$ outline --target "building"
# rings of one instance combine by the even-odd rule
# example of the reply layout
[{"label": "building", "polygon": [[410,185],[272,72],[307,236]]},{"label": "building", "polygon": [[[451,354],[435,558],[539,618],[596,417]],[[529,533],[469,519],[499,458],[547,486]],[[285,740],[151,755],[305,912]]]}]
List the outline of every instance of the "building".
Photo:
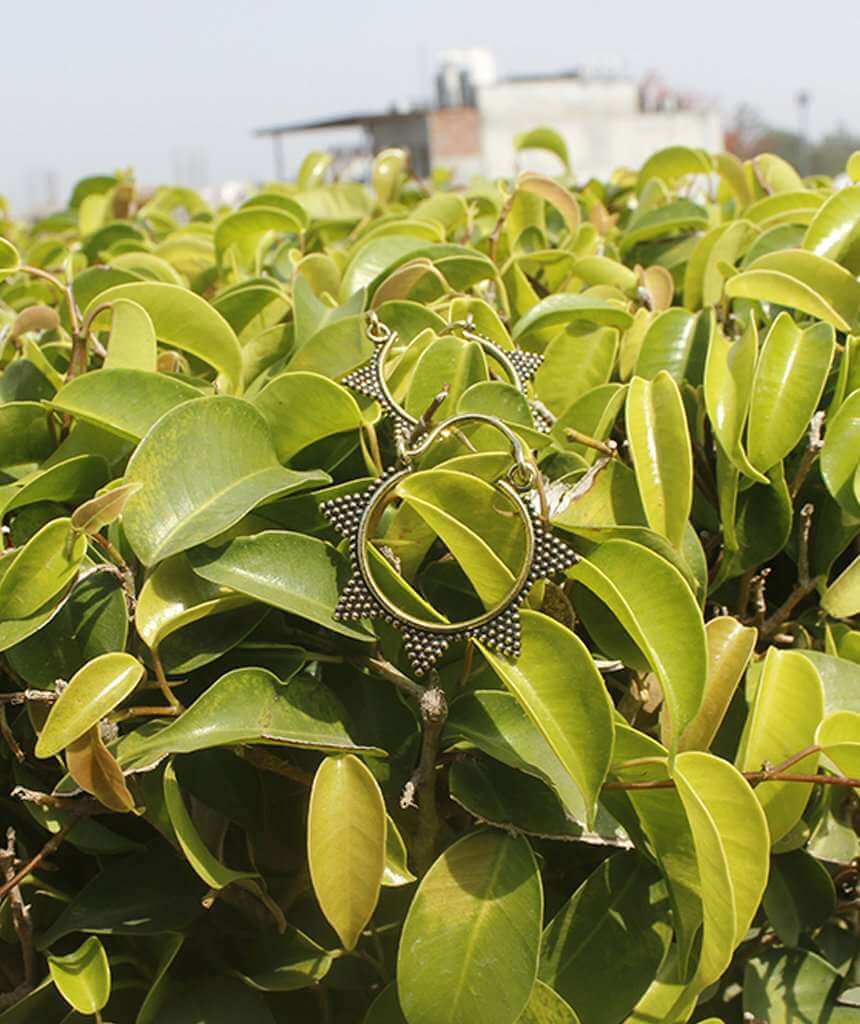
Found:
[{"label": "building", "polygon": [[652,76],[639,84],[612,67],[497,79],[493,56],[485,50],[452,50],[439,54],[434,103],[405,109],[359,113],[258,129],[255,134],[273,139],[276,176],[283,177],[282,139],[301,132],[341,129],[361,129],[365,143],[339,153],[342,174],[364,178],[373,154],[389,146],[408,149],[414,171],[425,177],[435,165],[450,168],[456,181],[465,182],[474,175],[509,176],[522,168],[558,172],[558,161],[551,155],[536,151],[514,152],[513,137],[539,125],[553,126],[566,140],[577,178],[606,177],[616,166],[638,167],[652,152],[673,144],[713,150],[723,148],[722,120],[716,108],[670,91]]}]

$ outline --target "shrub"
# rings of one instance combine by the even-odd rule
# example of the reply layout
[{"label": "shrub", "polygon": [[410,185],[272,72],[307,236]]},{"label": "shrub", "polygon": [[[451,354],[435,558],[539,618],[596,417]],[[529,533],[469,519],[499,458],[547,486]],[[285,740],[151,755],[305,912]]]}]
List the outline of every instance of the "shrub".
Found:
[{"label": "shrub", "polygon": [[[476,181],[460,192],[415,181],[398,150],[377,157],[371,186],[325,181],[327,159],[313,153],[293,183],[270,183],[234,210],[215,210],[190,189],[163,187],[144,197],[128,175],[81,180],[66,210],[29,225],[0,221],[0,454],[3,551],[0,561],[3,810],[10,827],[3,852],[0,963],[9,986],[2,1023],[70,1021],[69,1010],[117,1022],[313,1021],[373,1024],[857,1020],[857,806],[860,760],[860,185],[804,178],[776,156],[738,159],[674,147],[605,182],[524,173],[511,182]],[[515,606],[499,628],[441,645],[422,674],[420,637],[383,618],[335,616],[350,570],[350,542],[331,526],[332,500],[359,498],[398,455],[391,421],[353,374],[388,330],[398,333],[382,371],[393,396],[418,422],[407,445],[455,414],[491,415],[509,429],[540,472],[533,511],[563,545],[554,574],[542,564],[519,612],[518,651]],[[507,594],[527,558],[525,521],[500,504],[496,480],[510,467],[509,435],[473,418],[417,452],[367,551],[382,590],[412,614],[469,621]],[[543,357],[524,390],[500,368],[514,349]]]}]

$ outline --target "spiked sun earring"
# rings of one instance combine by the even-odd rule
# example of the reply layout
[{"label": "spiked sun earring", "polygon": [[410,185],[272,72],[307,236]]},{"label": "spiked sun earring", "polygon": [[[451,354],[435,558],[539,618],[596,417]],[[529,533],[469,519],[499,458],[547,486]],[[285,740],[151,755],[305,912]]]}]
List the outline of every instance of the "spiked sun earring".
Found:
[{"label": "spiked sun earring", "polygon": [[[553,535],[541,517],[536,486],[538,471],[516,434],[501,421],[483,414],[459,414],[433,428],[414,446],[401,451],[404,468],[392,467],[364,491],[336,498],[324,503],[321,510],[332,525],[349,540],[349,552],[353,570],[334,613],[340,621],[381,618],[403,634],[405,650],[415,672],[419,676],[429,670],[453,642],[471,638],[508,657],[515,658],[520,654],[520,608],[534,582],[563,571],[578,559],[573,550]],[[524,533],[522,565],[509,592],[498,604],[462,622],[449,622],[439,617],[425,619],[402,609],[393,601],[374,574],[371,553],[375,529],[401,483],[414,471],[413,461],[425,453],[436,440],[452,434],[468,423],[490,425],[499,430],[510,444],[513,462],[505,478],[496,479],[491,486],[513,511]]]},{"label": "spiked sun earring", "polygon": [[[396,401],[389,388],[384,373],[387,360],[399,336],[380,320],[374,310],[368,314],[367,336],[375,345],[374,351],[369,362],[343,378],[342,383],[363,395],[374,399],[380,403],[383,415],[392,418],[396,437],[404,442],[413,434],[419,422]],[[503,349],[486,336],[478,332],[471,315],[465,319],[448,324],[449,331],[459,333],[464,339],[477,342],[490,360],[500,366],[512,385],[525,395],[525,385],[531,380],[543,361],[543,355],[517,350]],[[552,426],[536,407],[532,405],[536,427],[545,433]]]}]

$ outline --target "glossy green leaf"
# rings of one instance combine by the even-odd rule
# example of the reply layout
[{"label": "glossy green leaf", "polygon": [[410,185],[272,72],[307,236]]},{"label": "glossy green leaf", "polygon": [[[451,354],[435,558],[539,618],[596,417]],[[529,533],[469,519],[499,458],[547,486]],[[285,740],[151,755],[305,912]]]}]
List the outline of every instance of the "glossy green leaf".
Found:
[{"label": "glossy green leaf", "polygon": [[829,492],[849,515],[860,518],[860,475],[857,470],[860,465],[860,388],[847,397],[827,425],[824,444],[821,454],[821,474]]},{"label": "glossy green leaf", "polygon": [[831,615],[836,618],[847,618],[860,613],[860,555],[827,587],[821,601],[822,607]]},{"label": "glossy green leaf", "polygon": [[758,352],[757,330],[752,320],[738,340],[729,342],[720,325],[714,321],[709,344],[704,377],[704,395],[707,412],[716,437],[727,458],[738,471],[764,485],[768,479],[751,464],[744,447],[743,440],[753,389],[753,382]]},{"label": "glossy green leaf", "polygon": [[409,870],[407,849],[399,830],[391,817],[387,814],[386,825],[385,862],[382,885],[388,887],[397,887],[410,884],[416,880],[416,876]]},{"label": "glossy green leaf", "polygon": [[763,474],[792,450],[804,434],[820,400],[833,356],[835,341],[833,329],[829,325],[819,324],[803,332],[786,313],[782,313],[773,323],[763,345],[753,382],[749,414],[748,447],[750,463]]},{"label": "glossy green leaf", "polygon": [[366,632],[334,618],[333,613],[339,597],[339,590],[349,573],[344,557],[328,543],[302,534],[283,531],[267,531],[248,537],[240,537],[219,548],[204,546],[196,548],[189,556],[195,574],[222,589],[227,588],[318,624],[344,636],[359,640],[372,639]]},{"label": "glossy green leaf", "polygon": [[360,428],[364,422],[364,417],[351,393],[343,387],[321,375],[302,372],[287,372],[270,381],[254,399],[254,403],[269,424],[280,462],[287,462],[298,452],[320,438]]},{"label": "glossy green leaf", "polygon": [[123,652],[114,652],[101,655],[84,665],[70,680],[51,709],[36,746],[37,757],[49,757],[61,750],[96,724],[130,694],[145,675],[145,668],[136,658]]},{"label": "glossy green leaf", "polygon": [[664,536],[676,547],[680,547],[692,504],[693,486],[693,470],[691,444],[682,401],[677,385],[667,372],[661,371],[651,382],[635,376],[629,385],[626,402],[626,426],[638,485],[649,526]]},{"label": "glossy green leaf", "polygon": [[651,155],[640,168],[637,180],[637,188],[639,192],[651,179],[656,177],[668,182],[692,175],[706,175],[711,173],[713,169],[711,158],[703,151],[679,145],[664,148]]},{"label": "glossy green leaf", "polygon": [[820,724],[816,733],[816,743],[821,746],[828,760],[844,775],[850,778],[860,778],[860,712],[845,710],[829,714]]},{"label": "glossy green leaf", "polygon": [[10,557],[0,576],[0,619],[25,619],[38,611],[68,585],[80,570],[86,551],[86,539],[72,528],[70,518],[60,517],[47,523]]},{"label": "glossy green leaf", "polygon": [[[21,487],[9,496],[3,509],[4,516],[19,508],[39,502],[55,502],[59,504],[72,504],[91,496],[94,492],[108,482],[108,464],[101,455],[79,455],[58,462],[26,478]],[[76,530],[77,525],[73,517],[72,523]]]},{"label": "glossy green leaf", "polygon": [[90,1014],[101,1010],[106,1004],[110,996],[111,986],[111,973],[106,952],[100,940],[94,936],[85,940],[77,950],[63,956],[50,954],[47,959],[52,980],[66,1001],[79,1013]]},{"label": "glossy green leaf", "polygon": [[483,831],[463,837],[446,849],[421,882],[406,917],[398,948],[397,981],[400,1004],[408,1024],[455,1024],[466,1019],[479,1024],[514,1024],[528,1003],[537,970],[543,902],[541,879],[529,842],[494,831]]},{"label": "glossy green leaf", "polygon": [[4,238],[0,238],[0,281],[9,275],[15,273],[21,264],[20,257],[16,249],[11,242]]},{"label": "glossy green leaf", "polygon": [[[764,764],[776,765],[814,743],[815,731],[824,714],[824,696],[820,678],[813,665],[799,653],[770,648],[767,653],[746,724],[736,760],[738,768],[745,771],[759,771]],[[765,812],[773,841],[780,840],[797,822],[811,793],[811,784],[789,782],[767,781],[757,786],[755,793]],[[818,753],[812,753],[791,767],[793,772],[801,774],[814,773],[818,762]]]},{"label": "glossy green leaf", "polygon": [[227,867],[209,850],[194,824],[189,812],[172,763],[168,763],[163,774],[164,801],[176,839],[187,860],[209,888],[219,890],[233,883],[259,877],[257,873],[252,871],[238,871]]},{"label": "glossy green leaf", "polygon": [[701,705],[696,715],[683,732],[679,741],[679,750],[708,750],[730,705],[736,689],[753,653],[758,635],[756,628],[743,626],[737,619],[727,616],[719,616],[708,621],[705,626],[708,651],[708,674]]},{"label": "glossy green leaf", "polygon": [[[126,482],[143,484],[140,490],[128,500],[122,522],[130,544],[144,564],[149,565],[210,539],[236,523],[243,515],[262,502],[329,480],[321,471],[299,472],[284,469],[278,461],[268,426],[260,414],[243,400],[221,396],[188,403],[164,415],[140,443],[127,467]],[[185,451],[221,452],[232,451],[232,458],[186,462]]]},{"label": "glossy green leaf", "polygon": [[796,947],[803,931],[812,931],[824,923],[835,908],[836,896],[834,885],[827,868],[807,852],[800,850],[772,857],[769,879],[763,902],[764,909],[771,924],[782,942],[787,946]]},{"label": "glossy green leaf", "polygon": [[111,327],[108,345],[108,353],[103,365],[105,369],[125,368],[146,371],[156,371],[157,350],[155,330],[150,316],[142,306],[135,302],[126,299],[113,301],[111,313]]},{"label": "glossy green leaf", "polygon": [[623,1020],[652,980],[663,958],[671,936],[665,891],[654,868],[636,853],[624,853],[607,858],[584,882],[550,922],[544,933],[539,976],[566,1000],[584,1024],[611,1024]]},{"label": "glossy green leaf", "polygon": [[49,427],[46,411],[40,403],[29,401],[15,401],[0,405],[0,468],[21,465],[26,463],[39,462],[47,457],[55,447],[55,439]]},{"label": "glossy green leaf", "polygon": [[838,191],[828,199],[818,211],[809,226],[803,241],[804,248],[808,249],[817,255],[829,258],[838,262],[843,254],[857,237],[860,232],[860,187],[853,186]]},{"label": "glossy green leaf", "polygon": [[671,749],[698,712],[704,694],[708,669],[707,645],[702,617],[693,595],[680,573],[659,556],[644,547],[625,540],[611,540],[599,546],[589,557],[567,572],[569,576],[590,590],[607,606],[640,649],[660,681],[667,713],[662,723],[664,742]]},{"label": "glossy green leaf", "polygon": [[263,668],[240,668],[221,676],[185,711],[164,728],[141,741],[122,763],[125,769],[132,770],[154,765],[168,755],[246,743],[267,743],[330,751],[360,751],[382,753],[373,748],[360,746],[351,740],[342,705],[324,685],[306,676],[297,676],[285,683]]},{"label": "glossy green leaf", "polygon": [[353,949],[376,908],[385,867],[386,817],[384,803],[377,782],[367,767],[352,754],[341,757],[330,757],[323,761],[315,775],[310,798],[307,835],[309,868],[313,889],[324,915],[336,932],[347,950]]},{"label": "glossy green leaf", "polygon": [[136,369],[112,369],[80,376],[68,382],[51,400],[52,407],[83,422],[103,428],[119,436],[136,442],[140,440],[163,414],[184,402],[201,397],[200,390],[177,379]]},{"label": "glossy green leaf", "polygon": [[103,290],[86,311],[85,315],[97,304],[126,299],[136,303],[144,309],[150,317],[158,340],[169,347],[181,350],[199,358],[216,369],[223,378],[229,391],[233,394],[241,389],[242,367],[241,350],[233,330],[220,314],[201,297],[181,286],[159,282],[134,282]]},{"label": "glossy green leaf", "polygon": [[755,1019],[767,1020],[769,1024],[795,1024],[800,1021],[810,1024],[843,1024],[833,1010],[831,992],[839,978],[837,970],[820,956],[805,950],[784,950],[776,949],[760,953],[748,961],[745,967],[743,990],[743,1010]]},{"label": "glossy green leaf", "polygon": [[789,307],[813,316],[842,331],[851,332],[860,314],[860,283],[846,270],[834,262],[816,254],[797,249],[780,251],[759,257],[744,270],[727,281],[725,290],[728,297],[752,299]]},{"label": "glossy green leaf", "polygon": [[74,529],[91,536],[100,531],[106,526],[115,521],[122,513],[129,498],[139,490],[141,485],[136,483],[126,484],[120,483],[106,490],[80,505],[71,516],[71,522]]},{"label": "glossy green leaf", "polygon": [[614,326],[623,330],[630,326],[632,318],[624,309],[605,300],[589,295],[579,295],[564,293],[550,296],[540,301],[515,323],[512,334],[514,340],[524,338],[531,334],[549,327],[564,326],[577,322],[582,322],[599,326]]},{"label": "glossy green leaf", "polygon": [[613,741],[612,705],[602,680],[585,645],[571,632],[541,613],[526,610],[522,614],[522,649],[517,660],[506,659],[482,648],[490,665],[514,695],[577,785],[585,800],[588,826],[593,823],[598,795],[611,762]]}]

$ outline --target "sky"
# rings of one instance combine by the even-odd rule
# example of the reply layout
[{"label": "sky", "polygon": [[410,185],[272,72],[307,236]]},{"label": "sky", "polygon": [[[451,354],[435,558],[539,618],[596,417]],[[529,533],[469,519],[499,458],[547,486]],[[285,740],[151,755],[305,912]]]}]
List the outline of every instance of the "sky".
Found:
[{"label": "sky", "polygon": [[[860,2],[837,0],[801,9],[797,0],[720,0],[716,3],[669,0],[590,0],[494,0],[233,0],[76,0],[0,0],[2,79],[0,90],[0,190],[21,213],[53,193],[63,201],[77,177],[131,166],[144,185],[192,177],[206,183],[263,179],[272,173],[271,143],[251,136],[255,127],[408,103],[429,97],[435,54],[446,48],[481,46],[494,51],[500,76],[615,63],[636,79],[653,70],[676,89],[714,99],[728,118],[741,102],[755,106],[769,123],[793,129],[797,126],[796,94],[810,92],[810,132],[816,138],[840,124],[860,135],[860,77],[857,58]],[[294,168],[306,150],[332,141],[331,136],[303,135],[287,143],[287,165]]]}]

